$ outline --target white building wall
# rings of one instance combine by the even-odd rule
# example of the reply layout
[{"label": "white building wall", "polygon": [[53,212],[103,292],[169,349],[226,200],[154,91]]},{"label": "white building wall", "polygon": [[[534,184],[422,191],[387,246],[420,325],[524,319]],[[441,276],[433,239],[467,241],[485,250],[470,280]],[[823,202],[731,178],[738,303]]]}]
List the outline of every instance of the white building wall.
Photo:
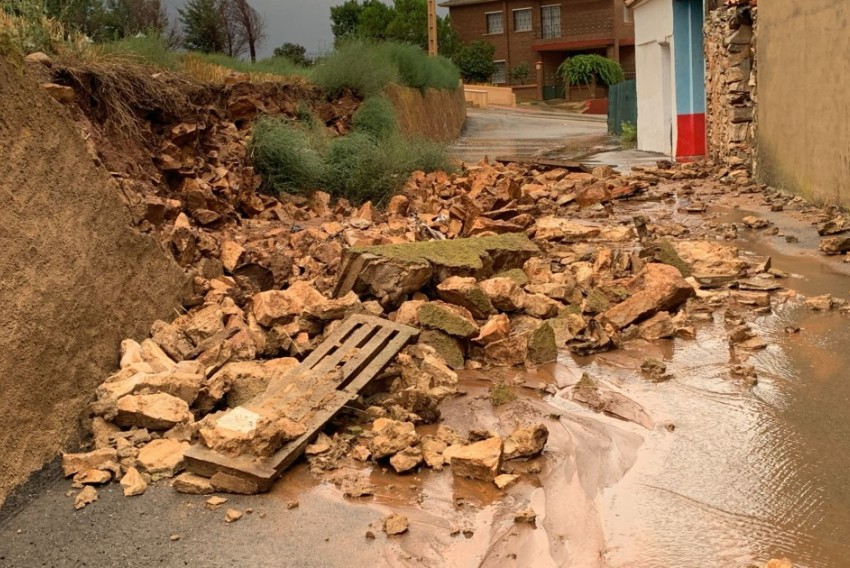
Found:
[{"label": "white building wall", "polygon": [[672,155],[676,137],[675,86],[675,72],[673,58],[673,0],[645,0],[634,5],[634,14],[636,45],[636,71],[638,111],[638,146],[639,150],[652,151]]}]

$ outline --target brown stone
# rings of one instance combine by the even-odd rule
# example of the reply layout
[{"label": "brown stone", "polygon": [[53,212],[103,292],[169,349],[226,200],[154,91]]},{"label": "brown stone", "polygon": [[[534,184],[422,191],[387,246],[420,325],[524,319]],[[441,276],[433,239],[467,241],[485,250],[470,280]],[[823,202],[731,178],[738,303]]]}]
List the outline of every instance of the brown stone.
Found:
[{"label": "brown stone", "polygon": [[152,325],[151,332],[151,338],[168,356],[176,361],[182,361],[195,348],[187,335],[176,326],[159,320]]},{"label": "brown stone", "polygon": [[615,305],[604,312],[603,319],[618,329],[661,311],[676,308],[694,294],[694,289],[682,276],[678,269],[669,265],[657,263],[649,263],[626,286],[630,294],[625,300]]},{"label": "brown stone", "polygon": [[191,421],[193,418],[188,405],[184,400],[165,393],[146,395],[131,395],[125,396],[118,400],[117,407],[117,413],[114,422],[123,427],[134,427],[146,428],[150,430],[167,430],[179,424]]},{"label": "brown stone", "polygon": [[542,453],[548,439],[548,428],[543,424],[538,424],[532,427],[516,429],[504,442],[504,446],[503,459],[507,460],[534,457]]},{"label": "brown stone", "polygon": [[506,488],[516,482],[520,479],[520,475],[510,474],[502,474],[497,476],[494,480],[494,482],[498,489],[502,490]]},{"label": "brown stone", "polygon": [[417,467],[423,460],[423,451],[417,446],[411,446],[397,453],[390,458],[390,463],[397,473],[405,473]]},{"label": "brown stone", "polygon": [[92,486],[86,486],[76,495],[74,503],[74,509],[79,510],[98,500],[98,493]]},{"label": "brown stone", "polygon": [[660,339],[673,337],[676,332],[675,326],[673,320],[668,312],[663,311],[656,314],[639,325],[639,333],[642,338],[648,341],[654,341]]},{"label": "brown stone", "polygon": [[86,453],[78,453],[74,454],[68,453],[62,455],[62,469],[65,477],[69,477],[76,474],[94,469],[101,469],[114,463],[118,459],[116,450],[112,448],[104,448]]},{"label": "brown stone", "polygon": [[172,483],[172,487],[179,493],[187,494],[200,495],[210,494],[215,491],[209,479],[190,472],[184,472],[177,476]]},{"label": "brown stone", "polygon": [[230,456],[248,456],[267,457],[271,455],[287,442],[296,438],[306,431],[306,426],[281,416],[267,417],[240,406],[219,417],[212,423],[201,428],[198,433],[201,440],[207,447]]},{"label": "brown stone", "polygon": [[384,530],[389,536],[402,534],[408,531],[409,525],[409,520],[404,516],[396,514],[391,514],[384,519]]},{"label": "brown stone", "polygon": [[217,373],[209,379],[205,392],[215,403],[226,395],[227,404],[231,409],[243,404],[265,391],[274,376],[280,376],[293,367],[298,365],[298,360],[290,357],[252,361],[239,361],[228,363]]},{"label": "brown stone", "polygon": [[156,479],[167,477],[173,477],[185,467],[184,452],[190,447],[189,443],[166,439],[152,441],[140,449],[137,461],[139,468]]},{"label": "brown stone", "polygon": [[71,104],[75,102],[76,96],[73,88],[66,86],[48,82],[49,83],[42,83],[42,88],[55,100],[63,104]]},{"label": "brown stone", "polygon": [[209,480],[212,487],[215,491],[220,492],[247,495],[251,495],[260,493],[260,489],[257,484],[247,479],[219,471],[214,474]]},{"label": "brown stone", "polygon": [[524,523],[534,525],[536,525],[536,514],[531,506],[519,512],[515,515],[514,520],[517,523]]},{"label": "brown stone", "polygon": [[442,470],[445,460],[443,456],[443,453],[448,446],[446,442],[440,440],[426,435],[421,444],[422,450],[422,455],[425,462],[428,466],[436,470]]},{"label": "brown stone", "polygon": [[497,277],[482,281],[479,285],[495,308],[501,311],[510,312],[519,311],[523,307],[526,294],[513,279],[506,277]]},{"label": "brown stone", "polygon": [[554,300],[543,294],[526,294],[523,301],[523,309],[527,314],[537,318],[546,319],[555,317],[564,307],[561,303]]},{"label": "brown stone", "polygon": [[137,496],[142,494],[148,489],[148,484],[139,472],[135,467],[130,467],[120,481],[123,492],[125,496]]},{"label": "brown stone", "polygon": [[370,440],[369,448],[374,458],[379,459],[390,456],[418,443],[419,439],[418,434],[416,433],[414,424],[410,422],[401,422],[384,418],[380,418],[375,420],[372,427],[372,432],[376,435]]},{"label": "brown stone", "polygon": [[480,329],[479,335],[473,339],[474,342],[485,345],[505,339],[510,335],[511,328],[508,316],[504,314],[498,314],[490,318]]},{"label": "brown stone", "polygon": [[496,312],[489,298],[478,285],[475,278],[452,276],[442,281],[437,287],[437,294],[440,299],[448,303],[467,308],[475,319],[484,319]]},{"label": "brown stone", "polygon": [[243,517],[243,512],[233,509],[227,509],[225,516],[225,522],[229,524],[235,522],[239,520]]},{"label": "brown stone", "polygon": [[245,249],[239,243],[230,240],[222,241],[221,248],[220,259],[224,268],[228,273],[232,273],[235,269],[243,263],[243,258],[245,254]]},{"label": "brown stone", "polygon": [[535,238],[541,240],[572,242],[587,241],[599,236],[602,228],[598,225],[575,221],[559,217],[548,216],[537,220]]},{"label": "brown stone", "polygon": [[93,469],[77,473],[72,480],[74,484],[83,485],[99,485],[110,482],[113,476],[109,471],[105,471],[96,469]]},{"label": "brown stone", "polygon": [[486,481],[493,481],[499,473],[502,457],[502,449],[503,443],[501,437],[494,437],[462,447],[451,453],[451,465],[453,475]]}]

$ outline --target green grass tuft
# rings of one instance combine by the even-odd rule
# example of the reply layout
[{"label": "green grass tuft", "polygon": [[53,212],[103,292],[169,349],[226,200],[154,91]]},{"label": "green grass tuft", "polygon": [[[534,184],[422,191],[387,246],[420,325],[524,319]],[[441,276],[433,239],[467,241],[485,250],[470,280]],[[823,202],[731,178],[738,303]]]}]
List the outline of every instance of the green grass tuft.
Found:
[{"label": "green grass tuft", "polygon": [[340,46],[332,53],[317,64],[312,73],[312,82],[324,89],[331,96],[337,96],[346,90],[352,90],[365,99],[380,94],[387,84],[399,81],[399,74],[388,53],[371,43],[359,39],[349,41]]},{"label": "green grass tuft", "polygon": [[158,35],[154,35],[129,37],[119,41],[103,44],[104,53],[122,57],[132,61],[136,61],[168,70],[178,70],[180,63],[180,57],[178,53],[170,49],[166,41]]},{"label": "green grass tuft", "polygon": [[324,151],[326,144],[323,133],[309,125],[299,124],[283,119],[265,118],[256,121],[249,150],[258,173],[262,175],[266,188],[277,192],[298,193],[306,193],[323,187],[327,174],[324,158]]},{"label": "green grass tuft", "polygon": [[491,387],[489,391],[489,396],[491,404],[495,407],[508,403],[517,399],[517,396],[509,386],[500,382]]},{"label": "green grass tuft", "polygon": [[386,140],[398,132],[395,110],[391,102],[384,97],[378,96],[366,100],[358,109],[352,119],[352,126],[355,133],[362,133],[371,136],[376,140]]}]

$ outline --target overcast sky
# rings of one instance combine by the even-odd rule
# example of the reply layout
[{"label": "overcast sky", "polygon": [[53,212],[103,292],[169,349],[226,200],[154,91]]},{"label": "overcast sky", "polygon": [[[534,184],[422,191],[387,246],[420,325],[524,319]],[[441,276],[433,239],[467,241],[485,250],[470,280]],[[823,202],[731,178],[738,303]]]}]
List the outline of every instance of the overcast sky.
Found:
[{"label": "overcast sky", "polygon": [[[265,17],[267,26],[267,38],[261,50],[261,57],[270,56],[274,48],[288,42],[300,44],[306,47],[309,53],[314,54],[325,52],[332,48],[333,36],[330,25],[330,7],[341,4],[345,0],[249,0],[250,4]],[[169,7],[172,19],[176,21],[175,7],[184,5],[185,0],[165,0],[165,4]],[[437,8],[440,14],[446,13],[447,9]],[[390,5],[392,0],[383,0]]]}]

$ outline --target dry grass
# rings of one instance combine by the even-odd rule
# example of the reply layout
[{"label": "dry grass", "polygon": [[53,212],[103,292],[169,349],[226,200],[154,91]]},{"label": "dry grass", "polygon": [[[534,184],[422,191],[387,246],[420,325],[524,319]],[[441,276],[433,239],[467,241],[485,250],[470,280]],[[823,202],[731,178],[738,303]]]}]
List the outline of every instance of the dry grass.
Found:
[{"label": "dry grass", "polygon": [[155,69],[119,60],[104,58],[99,61],[67,61],[57,68],[56,74],[62,81],[87,94],[91,103],[95,116],[113,125],[117,131],[129,136],[139,133],[141,125],[141,114],[155,111],[178,115],[185,111],[189,104],[188,93],[195,84],[191,81],[173,74],[159,72]]}]

